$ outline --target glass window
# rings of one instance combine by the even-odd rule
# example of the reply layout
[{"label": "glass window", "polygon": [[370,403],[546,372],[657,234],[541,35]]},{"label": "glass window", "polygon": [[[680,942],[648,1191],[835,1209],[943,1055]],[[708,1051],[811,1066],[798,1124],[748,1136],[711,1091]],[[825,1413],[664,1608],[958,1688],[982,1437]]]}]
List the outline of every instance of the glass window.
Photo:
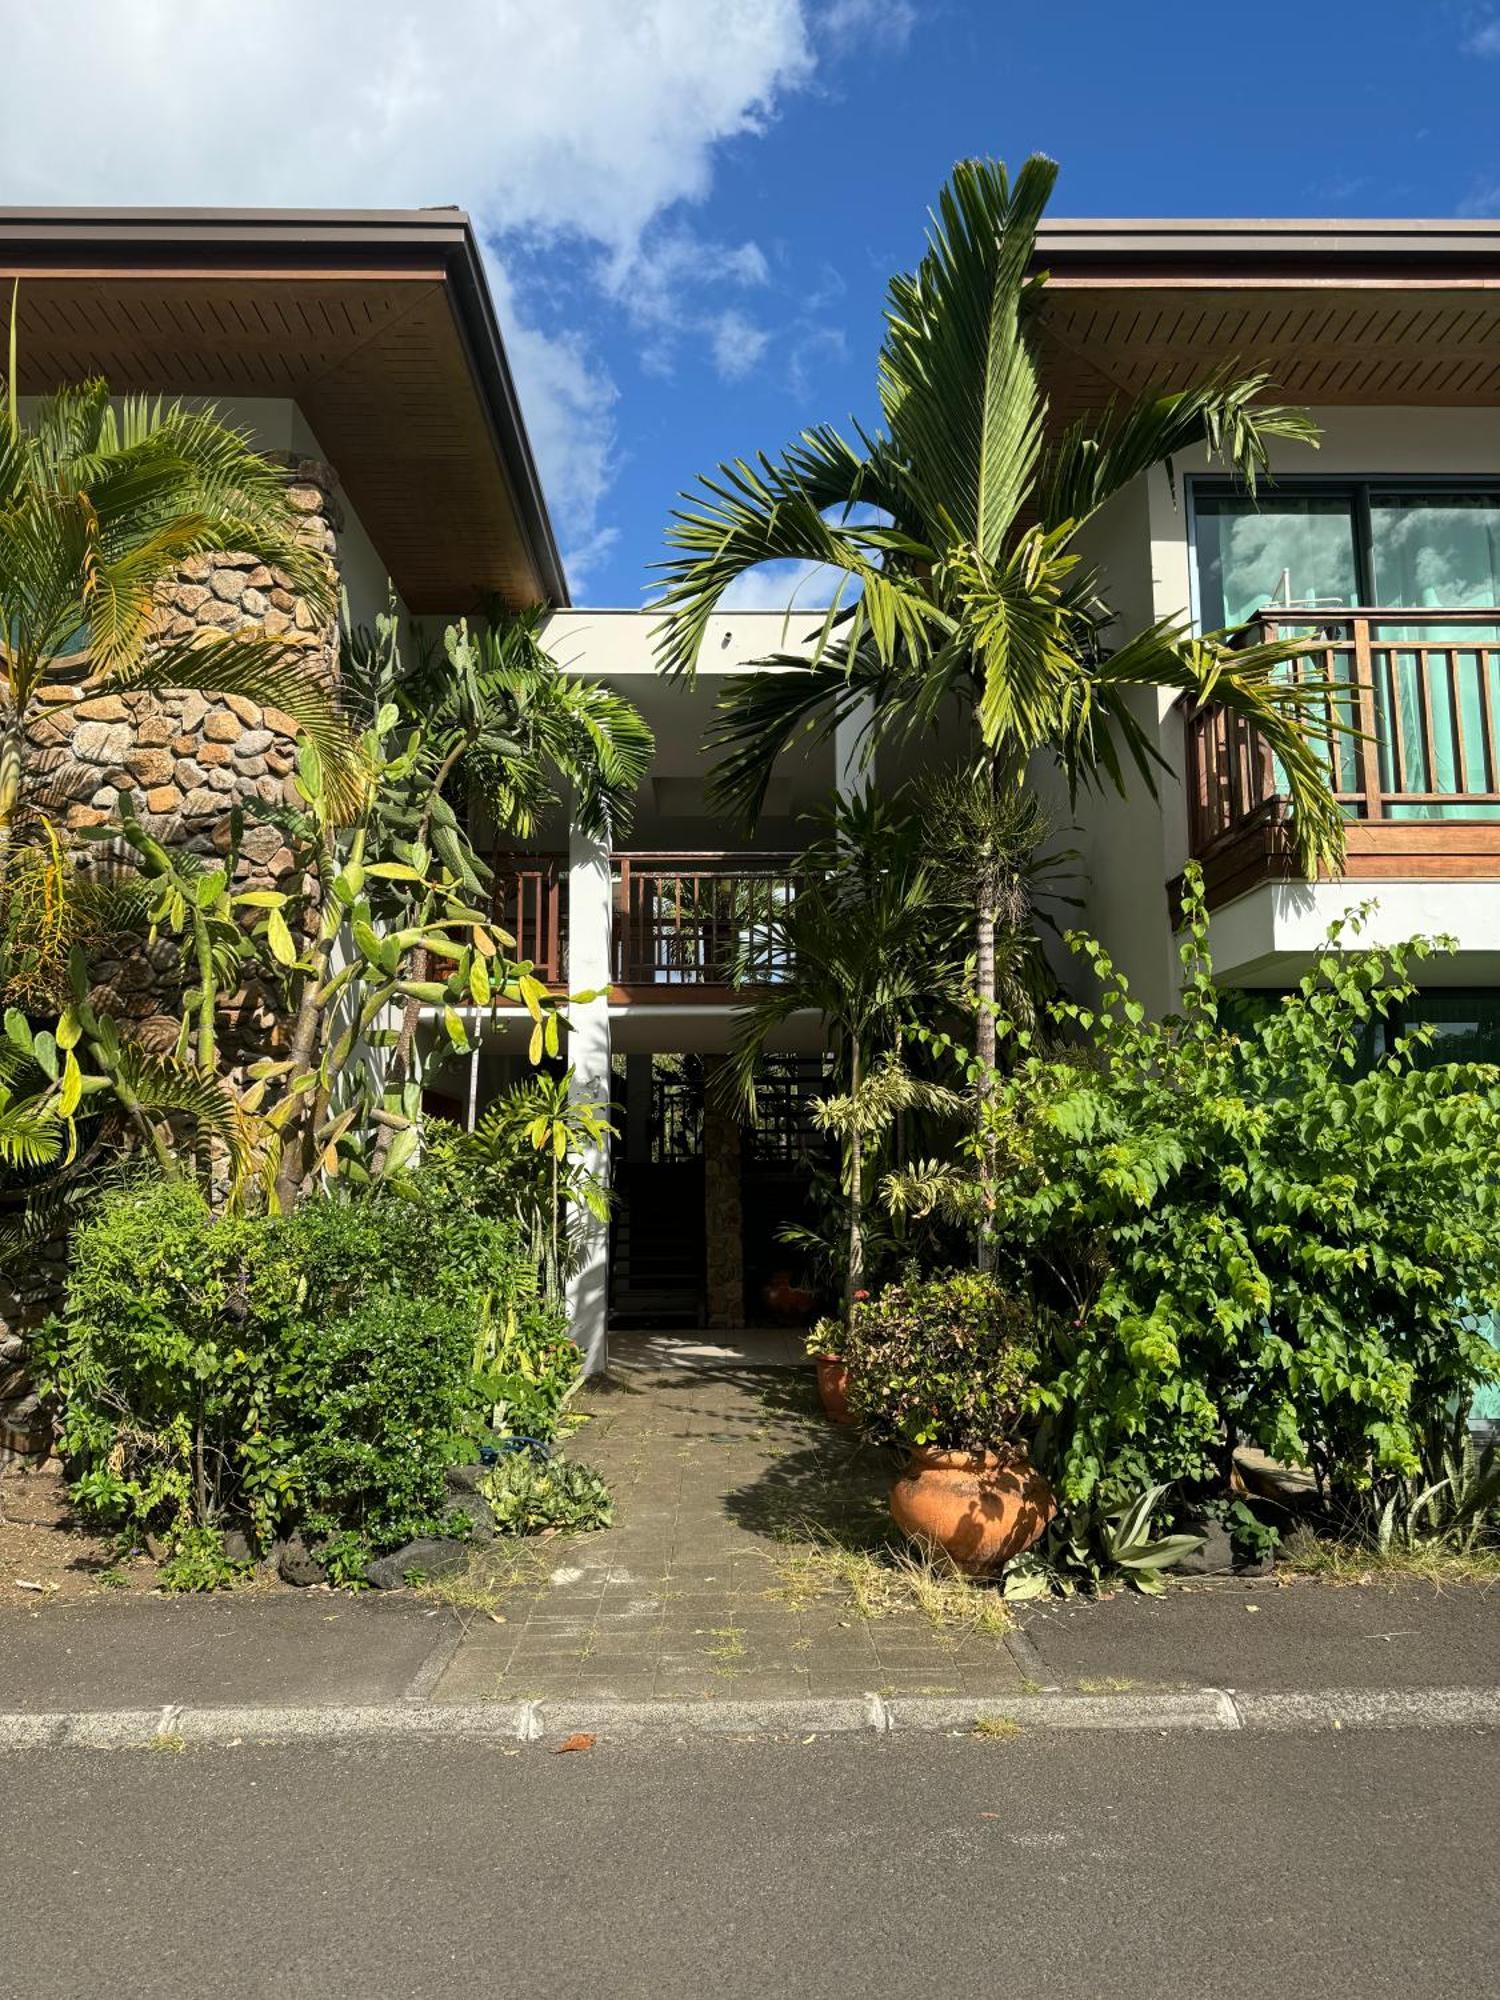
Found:
[{"label": "glass window", "polygon": [[1376,606],[1468,609],[1500,604],[1500,496],[1492,494],[1370,490],[1371,578]]},{"label": "glass window", "polygon": [[1500,993],[1490,989],[1454,989],[1428,988],[1412,996],[1402,1007],[1404,1026],[1428,1025],[1432,1030],[1432,1042],[1415,1056],[1420,1066],[1429,1067],[1450,1063],[1500,1063]]},{"label": "glass window", "polygon": [[1195,508],[1201,622],[1206,631],[1242,624],[1261,609],[1273,604],[1321,609],[1354,606],[1361,600],[1353,495],[1327,494],[1290,494],[1282,490],[1253,500],[1244,496],[1200,497]]}]

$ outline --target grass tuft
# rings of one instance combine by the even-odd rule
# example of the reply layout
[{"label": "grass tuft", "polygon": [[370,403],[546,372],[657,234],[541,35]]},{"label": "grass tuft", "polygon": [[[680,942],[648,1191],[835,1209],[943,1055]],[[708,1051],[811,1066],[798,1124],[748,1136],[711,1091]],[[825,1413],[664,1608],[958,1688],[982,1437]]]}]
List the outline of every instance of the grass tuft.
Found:
[{"label": "grass tuft", "polygon": [[942,1554],[918,1555],[882,1536],[863,1542],[809,1526],[798,1539],[790,1540],[774,1558],[778,1581],[767,1594],[797,1609],[830,1599],[862,1619],[878,1619],[917,1610],[937,1631],[954,1639],[977,1632],[998,1636],[1008,1630],[1012,1622],[997,1588],[969,1579]]},{"label": "grass tuft", "polygon": [[976,1717],[972,1733],[981,1739],[999,1741],[1016,1739],[1022,1732],[1021,1725],[1012,1718],[998,1715]]},{"label": "grass tuft", "polygon": [[501,1538],[473,1549],[465,1567],[420,1581],[416,1594],[429,1602],[462,1612],[485,1614],[496,1613],[517,1590],[540,1587],[556,1559],[555,1549],[545,1552],[520,1540]]},{"label": "grass tuft", "polygon": [[1500,1547],[1480,1545],[1466,1551],[1437,1541],[1379,1551],[1365,1543],[1320,1537],[1302,1525],[1283,1540],[1276,1553],[1277,1570],[1315,1578],[1340,1586],[1383,1582],[1420,1581],[1436,1586],[1500,1583]]}]

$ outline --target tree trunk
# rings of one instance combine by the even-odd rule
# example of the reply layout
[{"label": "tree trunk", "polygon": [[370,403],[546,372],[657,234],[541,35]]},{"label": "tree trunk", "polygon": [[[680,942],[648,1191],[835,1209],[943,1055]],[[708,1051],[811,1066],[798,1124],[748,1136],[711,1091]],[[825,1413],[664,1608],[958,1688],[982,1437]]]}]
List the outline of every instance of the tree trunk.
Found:
[{"label": "tree trunk", "polygon": [[24,774],[25,734],[23,719],[13,711],[0,737],[0,909],[4,909],[9,897],[9,869],[13,848],[15,822],[20,806]]},{"label": "tree trunk", "polygon": [[[337,870],[331,839],[325,835],[319,843],[318,874],[320,893],[318,932],[304,977],[289,1050],[288,1089],[311,1072],[323,1017],[318,995],[326,978],[334,944],[342,919],[331,885]],[[288,1214],[295,1207],[312,1164],[316,1093],[309,1089],[304,1092],[304,1102],[284,1134],[282,1156],[277,1175],[276,1194],[281,1211]]]},{"label": "tree trunk", "polygon": [[851,1039],[851,1102],[855,1110],[855,1120],[850,1129],[848,1165],[849,1206],[845,1316],[845,1332],[852,1331],[855,1297],[861,1287],[863,1275],[863,1243],[862,1220],[863,1194],[863,1137],[858,1124],[858,1097],[860,1085],[860,1044],[857,1036]]},{"label": "tree trunk", "polygon": [[979,1070],[976,1095],[976,1117],[980,1147],[980,1174],[981,1210],[976,1231],[976,1264],[982,1270],[992,1269],[994,1257],[993,1226],[996,1175],[995,1142],[987,1121],[995,1093],[996,1026],[995,1013],[996,955],[996,915],[993,906],[985,905],[978,910],[976,937],[976,980],[975,1051]]}]

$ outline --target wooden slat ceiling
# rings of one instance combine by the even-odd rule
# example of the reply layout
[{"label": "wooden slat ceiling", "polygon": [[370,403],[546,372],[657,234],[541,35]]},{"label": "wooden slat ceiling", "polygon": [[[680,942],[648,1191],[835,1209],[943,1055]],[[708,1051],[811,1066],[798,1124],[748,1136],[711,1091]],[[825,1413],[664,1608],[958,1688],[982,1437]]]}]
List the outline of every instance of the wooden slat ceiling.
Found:
[{"label": "wooden slat ceiling", "polygon": [[1053,277],[1042,299],[1040,346],[1055,421],[1067,421],[1124,394],[1189,387],[1223,362],[1270,374],[1280,399],[1313,404],[1492,405],[1500,404],[1500,289],[1388,282],[1379,285],[1209,284],[1098,282]]},{"label": "wooden slat ceiling", "polygon": [[540,602],[545,592],[502,465],[443,269],[435,259],[432,268],[326,274],[277,271],[194,274],[42,271],[22,276],[19,345],[22,392],[44,392],[62,381],[102,373],[115,391],[296,399],[406,602],[415,612],[451,615],[494,593],[514,607]]}]

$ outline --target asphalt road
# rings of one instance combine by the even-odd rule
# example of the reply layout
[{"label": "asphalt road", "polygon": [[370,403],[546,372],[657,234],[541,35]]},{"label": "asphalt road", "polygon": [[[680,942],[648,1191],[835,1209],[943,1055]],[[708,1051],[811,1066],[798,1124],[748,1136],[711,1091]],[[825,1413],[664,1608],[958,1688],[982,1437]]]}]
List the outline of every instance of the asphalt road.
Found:
[{"label": "asphalt road", "polygon": [[902,1996],[923,1992],[1180,2000],[1294,1992],[1456,2000],[1500,1986],[1500,1733],[1349,1731],[1304,1735],[846,1739],[601,1746],[566,1756],[476,1744],[16,1754],[0,1765],[0,1990],[38,2000],[77,1995],[391,1999],[470,1992],[507,1996]]}]

